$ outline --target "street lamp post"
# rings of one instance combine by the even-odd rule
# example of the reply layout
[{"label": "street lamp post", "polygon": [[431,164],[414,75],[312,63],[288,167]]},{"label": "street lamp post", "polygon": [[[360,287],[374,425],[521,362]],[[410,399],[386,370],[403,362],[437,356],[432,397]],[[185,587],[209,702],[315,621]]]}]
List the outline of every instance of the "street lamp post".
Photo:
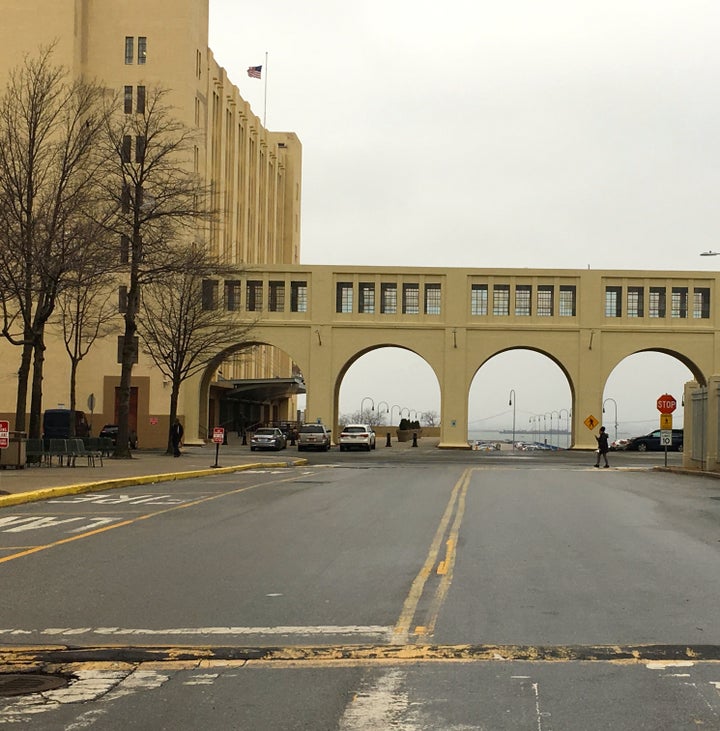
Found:
[{"label": "street lamp post", "polygon": [[375,406],[374,401],[371,397],[364,397],[361,401],[360,417],[364,422],[364,403],[366,400],[370,400],[372,404],[371,410],[373,411],[375,410]]},{"label": "street lamp post", "polygon": [[515,440],[516,418],[516,394],[514,389],[510,389],[508,406],[510,404],[513,408],[512,433],[512,450],[515,451]]},{"label": "street lamp post", "polygon": [[603,406],[602,410],[605,414],[605,403],[609,401],[613,403],[614,407],[614,424],[615,442],[618,438],[618,415],[617,404],[614,398],[607,397],[603,402]]},{"label": "street lamp post", "polygon": [[398,405],[393,405],[390,410],[390,426],[394,425],[393,424],[393,411],[396,407],[397,408],[399,412],[399,418],[400,416],[402,408]]},{"label": "street lamp post", "polygon": [[551,443],[552,441],[552,417],[554,414],[557,418],[555,430],[558,444],[557,445],[559,449],[560,445],[559,431],[560,425],[560,413],[557,411],[551,411]]},{"label": "street lamp post", "polygon": [[[380,420],[381,414],[389,412],[389,406],[388,402],[384,401],[382,401],[378,403],[378,417]],[[385,407],[385,411],[381,410],[381,408],[384,403]]]},{"label": "street lamp post", "polygon": [[561,408],[558,413],[558,420],[561,416],[564,411],[566,415],[566,448],[569,448],[570,438],[570,421],[571,412],[565,408]]}]

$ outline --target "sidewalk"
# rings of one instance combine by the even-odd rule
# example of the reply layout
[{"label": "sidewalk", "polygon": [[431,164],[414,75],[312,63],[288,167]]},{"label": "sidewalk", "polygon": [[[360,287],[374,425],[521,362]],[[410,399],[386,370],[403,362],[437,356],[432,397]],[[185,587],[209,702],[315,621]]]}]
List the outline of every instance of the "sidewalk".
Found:
[{"label": "sidewalk", "polygon": [[305,464],[306,460],[298,458],[296,450],[292,448],[278,452],[250,452],[248,447],[229,445],[220,446],[217,469],[215,466],[216,451],[214,443],[203,446],[184,447],[182,457],[176,458],[158,450],[148,451],[132,451],[132,459],[122,460],[103,458],[103,467],[97,459],[96,467],[88,466],[86,460],[78,459],[75,467],[60,466],[55,463],[51,467],[34,465],[27,466],[23,469],[0,469],[0,507],[13,505],[40,500],[55,496],[85,492],[112,487],[175,480],[210,474],[226,473],[258,467],[276,466],[281,467]]}]

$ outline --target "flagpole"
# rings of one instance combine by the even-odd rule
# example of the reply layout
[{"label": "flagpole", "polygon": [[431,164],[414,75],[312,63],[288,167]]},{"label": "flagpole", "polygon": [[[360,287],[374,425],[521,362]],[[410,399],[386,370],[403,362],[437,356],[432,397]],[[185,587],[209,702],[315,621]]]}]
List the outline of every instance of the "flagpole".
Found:
[{"label": "flagpole", "polygon": [[264,96],[264,102],[263,121],[263,125],[267,130],[266,123],[267,97],[267,89],[268,67],[268,53],[266,50],[265,57],[265,73]]}]

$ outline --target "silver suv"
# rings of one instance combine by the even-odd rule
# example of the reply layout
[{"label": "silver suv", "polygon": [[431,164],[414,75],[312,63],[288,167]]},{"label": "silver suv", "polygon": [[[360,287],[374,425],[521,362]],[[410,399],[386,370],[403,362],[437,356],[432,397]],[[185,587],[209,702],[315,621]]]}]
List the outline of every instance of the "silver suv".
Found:
[{"label": "silver suv", "polygon": [[299,431],[297,443],[298,451],[304,451],[308,449],[315,449],[325,451],[329,450],[331,442],[330,431],[322,424],[306,424],[301,427]]}]

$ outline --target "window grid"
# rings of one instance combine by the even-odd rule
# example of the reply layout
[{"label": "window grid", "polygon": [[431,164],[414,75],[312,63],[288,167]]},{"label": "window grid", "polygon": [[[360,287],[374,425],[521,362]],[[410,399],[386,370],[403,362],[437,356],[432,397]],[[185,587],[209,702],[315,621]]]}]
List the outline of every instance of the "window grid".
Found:
[{"label": "window grid", "polygon": [[246,284],[246,307],[247,311],[262,311],[263,307],[263,294],[262,281],[258,280],[248,280]]},{"label": "window grid", "polygon": [[515,316],[531,316],[531,303],[532,289],[531,285],[518,285],[515,290]]},{"label": "window grid", "polygon": [[412,283],[403,285],[403,300],[402,304],[403,310],[403,314],[407,314],[414,315],[419,314],[419,285],[414,283]]},{"label": "window grid", "polygon": [[551,285],[539,285],[537,292],[537,316],[551,317],[554,313],[554,287]]},{"label": "window grid", "polygon": [[308,296],[307,282],[303,281],[293,281],[291,284],[291,311],[296,312],[307,312]]},{"label": "window grid", "polygon": [[206,311],[214,310],[218,309],[218,292],[219,286],[217,280],[205,279],[202,283],[202,308]]},{"label": "window grid", "polygon": [[147,51],[147,37],[138,37],[138,51],[137,64],[141,65],[146,63]]},{"label": "window grid", "polygon": [[337,283],[336,300],[336,311],[339,313],[353,313],[353,288],[352,283],[344,282]]},{"label": "window grid", "polygon": [[672,288],[671,299],[671,318],[687,318],[688,302],[688,288]]},{"label": "window grid", "polygon": [[133,64],[134,58],[134,37],[125,37],[125,64],[128,65]]},{"label": "window grid", "polygon": [[397,286],[394,284],[381,284],[381,314],[397,314]]},{"label": "window grid", "polygon": [[509,315],[509,308],[510,290],[509,285],[494,285],[493,290],[493,315],[498,316],[505,316]]},{"label": "window grid", "polygon": [[441,315],[441,285],[434,283],[425,285],[425,314],[432,315]]},{"label": "window grid", "polygon": [[627,316],[631,318],[644,317],[643,302],[643,287],[628,287],[627,296]]},{"label": "window grid", "polygon": [[133,105],[133,86],[124,86],[124,113],[128,114],[132,113]]},{"label": "window grid", "polygon": [[471,315],[476,316],[486,316],[488,313],[488,289],[486,284],[473,284],[471,287]]},{"label": "window grid", "polygon": [[372,314],[375,312],[375,286],[371,283],[360,283],[359,288],[360,295],[358,307],[358,312]]},{"label": "window grid", "polygon": [[574,317],[576,314],[576,287],[573,285],[561,285],[559,295],[559,315]]},{"label": "window grid", "polygon": [[268,309],[272,312],[283,312],[285,308],[285,283],[282,281],[271,281],[269,284],[269,294]]},{"label": "window grid", "polygon": [[226,280],[224,284],[225,296],[225,309],[228,311],[236,311],[240,310],[241,304],[241,282],[236,280]]},{"label": "window grid", "polygon": [[710,292],[709,288],[695,288],[693,294],[693,317],[697,319],[704,318],[702,319],[709,318],[710,314],[709,310],[710,300]]},{"label": "window grid", "polygon": [[622,287],[606,287],[605,298],[605,317],[621,317],[621,299]]},{"label": "window grid", "polygon": [[666,291],[664,287],[651,287],[649,294],[649,318],[666,318]]}]

